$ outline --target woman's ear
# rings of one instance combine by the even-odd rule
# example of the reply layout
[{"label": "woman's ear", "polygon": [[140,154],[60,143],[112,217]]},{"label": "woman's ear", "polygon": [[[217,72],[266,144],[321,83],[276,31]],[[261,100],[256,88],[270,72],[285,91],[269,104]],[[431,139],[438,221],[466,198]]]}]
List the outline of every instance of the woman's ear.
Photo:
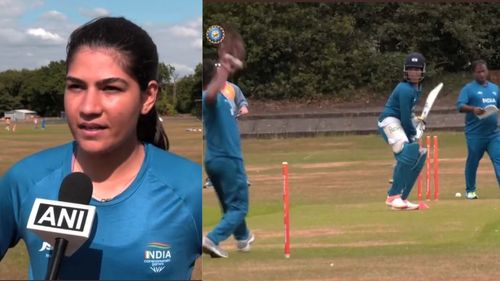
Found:
[{"label": "woman's ear", "polygon": [[158,93],[159,88],[158,85],[157,81],[151,80],[148,84],[147,88],[141,95],[142,108],[141,109],[141,114],[145,115],[146,114],[154,107]]}]

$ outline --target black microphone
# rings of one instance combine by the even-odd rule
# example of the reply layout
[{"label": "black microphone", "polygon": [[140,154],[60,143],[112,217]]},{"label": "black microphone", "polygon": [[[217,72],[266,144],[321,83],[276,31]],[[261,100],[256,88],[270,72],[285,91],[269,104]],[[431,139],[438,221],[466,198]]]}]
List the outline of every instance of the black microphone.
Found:
[{"label": "black microphone", "polygon": [[53,249],[52,256],[49,262],[47,271],[46,280],[57,280],[63,255],[70,256],[89,238],[95,214],[95,206],[89,206],[93,188],[91,179],[83,173],[77,172],[70,174],[64,178],[59,191],[59,201],[36,198],[29,218],[27,228],[31,230],[51,245]]}]

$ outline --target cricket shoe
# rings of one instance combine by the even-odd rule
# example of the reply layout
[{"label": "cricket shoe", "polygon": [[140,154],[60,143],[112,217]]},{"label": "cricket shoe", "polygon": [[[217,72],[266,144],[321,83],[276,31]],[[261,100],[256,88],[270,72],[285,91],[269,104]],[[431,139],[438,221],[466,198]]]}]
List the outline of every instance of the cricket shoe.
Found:
[{"label": "cricket shoe", "polygon": [[477,199],[478,199],[477,193],[475,191],[473,192],[467,192],[465,198],[470,200]]},{"label": "cricket shoe", "polygon": [[418,210],[419,208],[419,204],[417,204],[413,203],[408,200],[402,200],[406,203],[407,206],[406,210]]},{"label": "cricket shoe", "polygon": [[209,255],[213,258],[228,258],[228,256],[229,256],[227,252],[223,250],[211,240],[207,237],[203,238],[202,248],[203,252]]},{"label": "cricket shoe", "polygon": [[250,231],[248,238],[244,240],[237,240],[236,246],[239,251],[246,252],[250,251],[251,245],[255,240],[255,235],[251,232]]},{"label": "cricket shoe", "polygon": [[391,202],[391,209],[396,210],[406,210],[408,207],[404,200],[403,200],[399,197],[395,199]]},{"label": "cricket shoe", "polygon": [[396,199],[401,199],[401,195],[394,195],[392,196],[387,196],[385,203],[388,207],[392,207],[392,202]]}]

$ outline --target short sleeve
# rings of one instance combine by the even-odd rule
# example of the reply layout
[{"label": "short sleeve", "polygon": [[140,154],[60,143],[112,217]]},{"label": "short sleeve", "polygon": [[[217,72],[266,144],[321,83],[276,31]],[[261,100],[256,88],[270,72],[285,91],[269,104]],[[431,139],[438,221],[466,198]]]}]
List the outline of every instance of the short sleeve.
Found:
[{"label": "short sleeve", "polygon": [[248,107],[248,102],[246,98],[241,90],[238,86],[234,85],[233,85],[236,94],[235,95],[235,103],[238,109],[239,109],[244,106]]},{"label": "short sleeve", "polygon": [[[461,89],[458,99],[456,103],[456,107],[459,112],[463,106],[469,104],[468,87],[466,86]],[[498,104],[498,101],[497,102]]]},{"label": "short sleeve", "polygon": [[497,85],[495,85],[496,100],[496,104],[497,108],[500,108],[500,98],[498,96],[499,92],[500,94],[499,89]]},{"label": "short sleeve", "polygon": [[15,209],[19,206],[18,201],[17,183],[15,179],[16,178],[12,169],[0,178],[0,260],[2,259],[9,248],[15,246],[20,239],[18,231],[16,215],[18,213]]}]

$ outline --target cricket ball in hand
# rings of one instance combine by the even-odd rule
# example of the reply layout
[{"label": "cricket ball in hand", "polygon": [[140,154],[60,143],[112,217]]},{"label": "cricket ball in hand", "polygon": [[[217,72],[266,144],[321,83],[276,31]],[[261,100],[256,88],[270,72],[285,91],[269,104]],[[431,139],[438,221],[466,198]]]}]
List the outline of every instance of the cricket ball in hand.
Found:
[{"label": "cricket ball in hand", "polygon": [[230,54],[226,53],[224,56],[225,58],[229,60],[235,65],[239,68],[242,68],[243,66],[243,62],[237,58],[233,56]]}]

